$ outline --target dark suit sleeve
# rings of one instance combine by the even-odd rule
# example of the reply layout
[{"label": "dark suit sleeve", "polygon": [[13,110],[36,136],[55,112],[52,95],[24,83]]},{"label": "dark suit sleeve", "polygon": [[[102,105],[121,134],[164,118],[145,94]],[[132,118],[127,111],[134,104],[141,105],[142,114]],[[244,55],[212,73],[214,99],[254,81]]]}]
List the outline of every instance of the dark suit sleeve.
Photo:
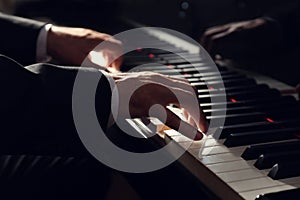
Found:
[{"label": "dark suit sleeve", "polygon": [[23,64],[30,64],[35,63],[36,57],[36,49],[37,39],[40,29],[43,27],[44,23],[36,21],[8,15],[0,13],[0,25],[1,29],[0,36],[1,34],[0,41],[0,53],[9,57]]},{"label": "dark suit sleeve", "polygon": [[[98,70],[92,69],[67,68],[46,64],[40,64],[34,65],[24,68],[6,57],[0,55],[0,71],[1,75],[0,80],[0,86],[2,93],[0,101],[1,109],[1,116],[2,128],[0,138],[0,151],[5,151],[19,153],[58,154],[77,154],[86,153],[85,148],[80,140],[75,127],[72,112],[72,94],[74,81],[79,69],[89,77],[99,76],[102,74]],[[110,104],[111,92],[109,83],[103,75],[99,82],[95,96],[96,100],[96,107],[98,119],[103,129],[107,128],[106,127],[110,111]]]}]

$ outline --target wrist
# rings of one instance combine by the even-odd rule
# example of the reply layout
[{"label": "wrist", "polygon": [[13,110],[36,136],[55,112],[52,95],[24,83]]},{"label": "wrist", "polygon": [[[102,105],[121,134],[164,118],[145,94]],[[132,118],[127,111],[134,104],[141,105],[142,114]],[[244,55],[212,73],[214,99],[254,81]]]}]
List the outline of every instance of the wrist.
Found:
[{"label": "wrist", "polygon": [[45,62],[49,61],[50,58],[47,52],[47,41],[48,33],[52,26],[52,24],[45,24],[41,29],[38,36],[36,46],[36,61],[39,62]]},{"label": "wrist", "polygon": [[48,31],[47,38],[47,46],[46,51],[47,49],[47,54],[51,56],[51,58],[54,54],[55,50],[54,51],[55,47],[55,43],[57,42],[55,42],[57,37],[54,31],[56,28],[56,26],[52,26]]}]

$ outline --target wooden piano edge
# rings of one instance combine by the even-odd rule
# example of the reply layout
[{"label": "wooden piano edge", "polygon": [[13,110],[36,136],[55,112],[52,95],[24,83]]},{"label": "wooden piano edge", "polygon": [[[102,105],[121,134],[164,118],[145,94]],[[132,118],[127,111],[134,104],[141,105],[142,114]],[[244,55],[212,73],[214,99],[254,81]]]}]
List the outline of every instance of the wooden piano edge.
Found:
[{"label": "wooden piano edge", "polygon": [[[183,166],[194,176],[199,179],[200,182],[205,186],[211,190],[215,195],[221,199],[224,199],[225,196],[228,199],[238,200],[242,200],[245,198],[243,198],[227,184],[213,173],[210,169],[205,166],[198,160],[193,157],[190,153],[186,151],[177,161]],[[165,133],[164,140],[167,144],[168,143],[173,139]],[[178,148],[182,148],[179,144],[175,143],[176,144],[171,147]],[[175,150],[173,151],[171,149],[170,154],[173,152],[179,152]]]}]

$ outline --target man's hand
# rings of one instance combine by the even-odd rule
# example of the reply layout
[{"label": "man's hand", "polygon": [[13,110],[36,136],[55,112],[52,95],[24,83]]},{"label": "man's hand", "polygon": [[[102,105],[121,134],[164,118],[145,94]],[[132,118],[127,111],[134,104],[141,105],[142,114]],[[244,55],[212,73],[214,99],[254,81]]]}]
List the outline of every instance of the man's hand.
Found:
[{"label": "man's hand", "polygon": [[[107,68],[112,68],[118,71],[120,70],[120,66],[122,62],[122,57],[118,58],[115,56],[122,51],[122,45],[121,41],[115,39],[110,35],[94,31],[89,29],[79,28],[72,28],[64,27],[52,26],[48,33],[47,42],[47,51],[50,56],[63,64],[72,65],[81,65],[85,58],[89,56],[90,60],[96,57],[97,61],[92,62]],[[91,53],[92,50],[103,41],[107,41],[106,48],[96,52]],[[112,64],[110,65],[107,64],[112,62]],[[99,64],[99,58],[101,59]]]},{"label": "man's hand", "polygon": [[249,53],[249,51],[265,51],[269,50],[273,48],[274,44],[278,43],[281,38],[278,24],[274,21],[263,18],[258,18],[251,20],[231,23],[223,25],[210,28],[204,33],[200,40],[201,45],[213,56],[217,54],[223,56],[232,58],[233,57]]},{"label": "man's hand", "polygon": [[[138,73],[126,73],[114,74],[113,77],[116,83],[116,87],[113,93],[113,102],[114,107],[118,107],[118,119],[132,118],[155,117],[159,119],[171,128],[180,132],[191,139],[199,140],[203,137],[202,133],[197,130],[200,129],[203,133],[207,132],[208,127],[208,123],[203,112],[200,108],[195,90],[185,79],[175,78],[151,72],[142,72]],[[181,120],[177,115],[170,111],[167,106],[171,104],[176,105],[177,107],[186,109],[184,114],[187,119],[188,123]]]}]

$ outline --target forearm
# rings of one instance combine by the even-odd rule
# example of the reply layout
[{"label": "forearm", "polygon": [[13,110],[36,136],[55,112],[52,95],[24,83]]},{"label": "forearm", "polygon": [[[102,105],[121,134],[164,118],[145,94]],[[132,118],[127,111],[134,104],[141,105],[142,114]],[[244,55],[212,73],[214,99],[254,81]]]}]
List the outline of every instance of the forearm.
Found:
[{"label": "forearm", "polygon": [[[2,77],[0,81],[0,87],[3,94],[0,100],[1,113],[0,118],[2,126],[0,137],[0,150],[4,153],[18,153],[43,154],[47,153],[56,154],[66,153],[75,155],[87,153],[77,133],[73,120],[72,105],[73,85],[78,71],[83,69],[75,68],[66,68],[45,64],[33,65],[25,68],[6,57],[0,55],[0,69]],[[95,95],[96,99],[95,105],[96,109],[100,125],[105,129],[110,111],[110,91],[108,82],[104,77],[100,81]],[[101,72],[94,69],[84,69],[86,74],[96,76],[100,76]]]},{"label": "forearm", "polygon": [[35,63],[36,59],[36,52],[37,40],[39,33],[41,29],[45,23],[18,17],[7,15],[0,13],[0,25],[1,29],[0,46],[0,53],[9,57],[10,57],[23,64],[30,64]]},{"label": "forearm", "polygon": [[78,73],[80,72],[85,79],[81,81],[83,85],[92,78],[96,78],[100,77],[97,89],[94,97],[100,99],[97,101],[95,107],[98,103],[102,104],[106,102],[110,102],[111,90],[108,81],[101,71],[97,69],[92,68],[78,67],[69,67],[58,66],[50,64],[36,64],[25,67],[30,71],[36,74],[42,85],[47,103],[55,105],[72,105],[73,92],[75,80]]}]

